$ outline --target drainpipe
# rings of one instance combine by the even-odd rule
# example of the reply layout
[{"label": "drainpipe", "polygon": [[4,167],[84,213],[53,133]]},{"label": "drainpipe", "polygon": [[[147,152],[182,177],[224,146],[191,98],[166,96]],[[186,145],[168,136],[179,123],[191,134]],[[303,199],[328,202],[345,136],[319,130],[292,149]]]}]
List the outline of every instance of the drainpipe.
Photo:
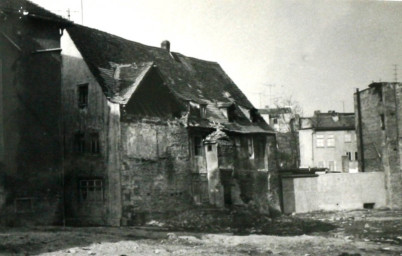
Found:
[{"label": "drainpipe", "polygon": [[361,171],[364,172],[365,172],[364,152],[364,150],[362,129],[362,125],[361,108],[361,102],[359,89],[357,87],[356,92],[357,107],[358,117],[358,122],[359,134],[360,148],[361,156],[360,154]]}]

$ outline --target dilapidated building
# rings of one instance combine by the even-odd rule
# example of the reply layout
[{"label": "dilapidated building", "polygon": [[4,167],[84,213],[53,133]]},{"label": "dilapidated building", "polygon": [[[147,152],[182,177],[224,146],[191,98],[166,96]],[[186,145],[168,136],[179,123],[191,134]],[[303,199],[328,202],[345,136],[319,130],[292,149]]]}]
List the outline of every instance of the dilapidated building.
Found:
[{"label": "dilapidated building", "polygon": [[117,225],[129,225],[142,222],[152,216],[173,213],[197,206],[229,207],[235,205],[252,205],[266,214],[269,210],[269,206],[278,207],[275,153],[276,149],[275,134],[244,95],[217,63],[184,56],[170,50],[170,43],[164,40],[160,48],[143,45],[88,27],[74,25],[65,30],[62,40],[62,85],[64,156],[66,215],[69,222]]},{"label": "dilapidated building", "polygon": [[384,172],[387,205],[393,208],[402,208],[402,173],[401,169],[402,153],[402,141],[401,137],[402,131],[402,109],[401,105],[402,93],[402,83],[373,82],[366,89],[356,92],[354,96],[355,104],[357,135],[358,139],[359,165],[360,172]]},{"label": "dilapidated building", "polygon": [[62,29],[71,23],[28,1],[22,0],[0,0],[0,184],[0,222],[6,224],[13,219],[28,219],[34,222],[52,224],[62,219],[62,151],[60,118],[61,110],[61,56],[60,40]]}]

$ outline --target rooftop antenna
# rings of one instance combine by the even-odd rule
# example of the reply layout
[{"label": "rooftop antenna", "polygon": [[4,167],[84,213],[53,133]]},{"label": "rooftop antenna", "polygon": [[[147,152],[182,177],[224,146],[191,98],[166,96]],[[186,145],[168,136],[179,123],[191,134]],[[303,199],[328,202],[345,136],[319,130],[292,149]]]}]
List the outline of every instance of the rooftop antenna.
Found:
[{"label": "rooftop antenna", "polygon": [[269,105],[273,104],[272,103],[272,95],[271,91],[272,87],[276,86],[273,84],[264,84],[264,86],[269,87]]},{"label": "rooftop antenna", "polygon": [[397,64],[393,64],[394,68],[394,81],[397,82],[398,82],[398,65]]},{"label": "rooftop antenna", "polygon": [[81,0],[81,22],[83,26],[84,24],[84,15],[83,10],[84,12],[83,5],[83,0]]}]

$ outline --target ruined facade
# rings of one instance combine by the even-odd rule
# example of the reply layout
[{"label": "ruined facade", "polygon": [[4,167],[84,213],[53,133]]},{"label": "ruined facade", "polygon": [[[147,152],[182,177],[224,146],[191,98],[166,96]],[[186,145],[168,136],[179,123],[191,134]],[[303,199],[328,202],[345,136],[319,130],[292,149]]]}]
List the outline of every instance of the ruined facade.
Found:
[{"label": "ruined facade", "polygon": [[375,82],[369,85],[367,89],[361,91],[357,91],[354,96],[355,102],[356,121],[359,155],[359,169],[363,172],[384,172],[386,193],[387,205],[393,208],[402,208],[402,180],[401,161],[402,147],[401,138],[402,130],[401,115],[402,83]]},{"label": "ruined facade", "polygon": [[65,30],[62,40],[63,57],[62,82],[64,157],[66,207],[66,219],[72,223],[120,225],[141,224],[153,216],[172,214],[195,206],[223,208],[238,205],[251,205],[266,214],[270,207],[278,208],[278,182],[276,174],[276,148],[275,133],[266,123],[243,94],[217,63],[192,58],[170,51],[170,42],[164,41],[161,48],[147,46],[100,31],[75,24]]},{"label": "ruined facade", "polygon": [[60,45],[61,29],[69,25],[69,22],[53,14],[30,2],[21,0],[0,0],[0,184],[0,218],[3,224],[8,224],[14,220],[26,219],[38,223],[56,223],[61,219],[62,211],[62,156],[60,134],[61,86],[61,50]]},{"label": "ruined facade", "polygon": [[358,172],[357,163],[358,158],[355,128],[354,121],[355,117],[354,113],[339,113],[332,111],[325,113],[321,113],[316,111],[313,117],[303,118],[300,119],[299,141],[300,143],[300,167],[305,168],[313,168],[311,167],[326,168],[332,172]]}]

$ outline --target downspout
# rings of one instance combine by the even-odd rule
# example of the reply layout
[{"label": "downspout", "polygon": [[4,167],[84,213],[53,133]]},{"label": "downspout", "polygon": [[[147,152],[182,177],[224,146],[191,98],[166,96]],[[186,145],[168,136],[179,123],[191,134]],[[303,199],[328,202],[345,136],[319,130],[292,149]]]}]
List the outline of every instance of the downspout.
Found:
[{"label": "downspout", "polygon": [[365,168],[364,153],[363,136],[362,131],[362,126],[361,107],[361,102],[359,89],[357,87],[356,92],[357,107],[358,117],[358,126],[359,132],[360,150],[361,154],[360,155],[361,171],[364,172],[365,172]]}]

